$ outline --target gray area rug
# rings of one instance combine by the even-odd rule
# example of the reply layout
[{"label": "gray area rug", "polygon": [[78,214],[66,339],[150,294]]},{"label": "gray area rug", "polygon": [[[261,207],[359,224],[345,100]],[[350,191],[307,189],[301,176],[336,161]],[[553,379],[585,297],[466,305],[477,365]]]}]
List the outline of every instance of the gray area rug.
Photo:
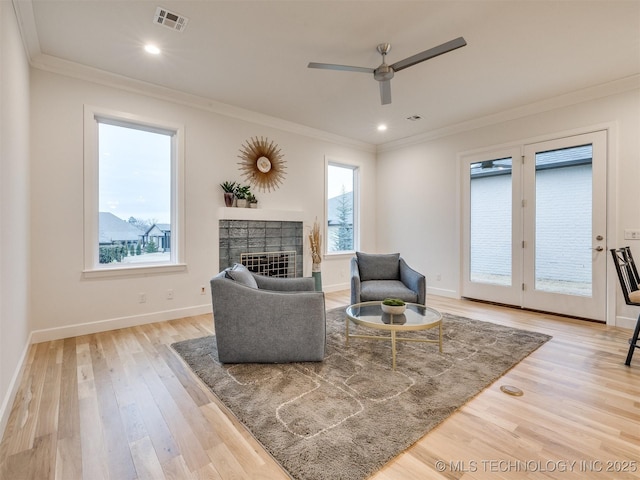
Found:
[{"label": "gray area rug", "polygon": [[[327,311],[327,356],[322,363],[268,364],[220,364],[217,360],[215,336],[211,336],[179,342],[172,345],[191,368],[295,480],[365,479],[416,442],[433,428],[524,358],[552,337],[443,313],[443,353],[439,354],[437,344],[398,342],[397,371],[391,371],[391,342],[351,338],[349,347],[345,346],[345,308]],[[436,337],[437,329],[407,334]],[[352,325],[352,333],[365,333],[366,329]]]}]

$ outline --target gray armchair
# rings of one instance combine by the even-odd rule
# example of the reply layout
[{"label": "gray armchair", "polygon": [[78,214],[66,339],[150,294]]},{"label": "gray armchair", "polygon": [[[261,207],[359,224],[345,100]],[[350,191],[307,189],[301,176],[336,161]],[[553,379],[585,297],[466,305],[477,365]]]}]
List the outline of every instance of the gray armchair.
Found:
[{"label": "gray armchair", "polygon": [[242,265],[236,264],[213,277],[210,282],[212,298],[214,322],[219,361],[223,363],[278,363],[312,361],[322,361],[325,353],[326,335],[326,326],[324,292],[315,292],[315,281],[311,278],[277,278],[253,274]]},{"label": "gray armchair", "polygon": [[356,251],[356,256],[351,259],[351,304],[369,301],[380,301],[388,297],[403,299],[406,302],[416,303],[424,305],[426,300],[426,280],[424,276],[411,268],[399,254],[368,254]]}]

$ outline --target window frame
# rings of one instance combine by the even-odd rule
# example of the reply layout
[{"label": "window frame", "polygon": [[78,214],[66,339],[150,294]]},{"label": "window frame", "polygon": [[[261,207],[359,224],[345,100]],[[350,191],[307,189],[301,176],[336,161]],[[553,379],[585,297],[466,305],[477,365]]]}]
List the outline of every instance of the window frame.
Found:
[{"label": "window frame", "polygon": [[[110,110],[85,104],[84,109],[84,263],[83,278],[159,274],[186,270],[185,256],[184,199],[184,126],[166,121],[148,118],[138,115]],[[171,256],[169,262],[154,262],[135,264],[99,264],[99,127],[100,123],[171,135],[171,232],[172,239]]]},{"label": "window frame", "polygon": [[[361,166],[357,164],[329,157],[325,157],[325,174],[324,205],[325,214],[324,231],[324,253],[325,257],[353,256],[359,249],[360,241],[360,200],[361,190],[360,186]],[[329,166],[351,169],[353,172],[353,249],[333,252],[329,251],[329,245],[330,241],[328,220],[329,220],[328,192],[329,186]]]}]

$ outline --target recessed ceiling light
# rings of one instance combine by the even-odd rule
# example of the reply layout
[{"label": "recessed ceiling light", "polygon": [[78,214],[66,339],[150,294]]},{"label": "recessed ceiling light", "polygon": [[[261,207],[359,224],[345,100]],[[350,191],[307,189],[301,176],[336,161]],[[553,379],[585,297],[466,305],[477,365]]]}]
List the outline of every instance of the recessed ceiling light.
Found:
[{"label": "recessed ceiling light", "polygon": [[146,52],[150,54],[157,55],[161,53],[160,49],[155,45],[151,44],[147,44],[144,48]]},{"label": "recessed ceiling light", "polygon": [[383,132],[381,131],[386,131],[387,129],[387,125],[383,124],[379,124],[381,125],[378,125],[377,130]]}]

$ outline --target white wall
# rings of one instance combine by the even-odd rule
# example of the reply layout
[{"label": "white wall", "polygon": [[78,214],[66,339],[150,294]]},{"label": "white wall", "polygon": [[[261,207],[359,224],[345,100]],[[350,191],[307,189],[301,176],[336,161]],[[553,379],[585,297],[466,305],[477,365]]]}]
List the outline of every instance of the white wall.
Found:
[{"label": "white wall", "polygon": [[[324,155],[361,165],[363,177],[363,203],[374,206],[375,156],[373,150],[336,143],[228,117],[210,111],[40,70],[32,70],[32,125],[32,259],[33,325],[35,341],[210,311],[210,295],[200,296],[200,290],[218,270],[218,209],[224,205],[220,183],[226,180],[241,180],[237,163],[240,146],[250,137],[265,136],[279,144],[287,164],[286,177],[282,186],[276,191],[258,194],[260,210],[302,210],[305,226],[311,226],[316,216],[322,223],[324,215]],[[186,273],[111,279],[83,279],[83,104],[159,119],[185,125],[186,179],[186,257],[188,268]],[[323,279],[325,289],[348,286],[348,258],[323,261]],[[374,250],[375,211],[369,207],[362,218],[363,248]],[[310,275],[311,262],[305,244],[305,275]],[[138,292],[146,292],[147,303],[138,303]],[[164,299],[167,289],[174,289],[173,300]],[[86,325],[92,322],[107,322],[100,325]]]},{"label": "white wall", "polygon": [[29,124],[29,67],[11,2],[1,1],[0,6],[0,438],[4,430],[17,385],[19,369],[28,346],[30,329],[29,318],[29,244],[30,240],[29,225]]},{"label": "white wall", "polygon": [[[542,137],[552,138],[557,134],[604,124],[612,124],[615,137],[610,139],[609,181],[613,215],[608,218],[608,249],[630,243],[636,257],[640,259],[640,242],[624,240],[623,231],[629,228],[640,228],[640,132],[640,89],[632,90],[553,109],[500,123],[407,145],[384,149],[378,155],[377,184],[378,215],[386,220],[378,222],[377,237],[379,251],[400,251],[419,270],[426,273],[429,292],[458,297],[460,282],[460,182],[457,162],[459,153],[493,146],[517,143],[524,140]],[[613,290],[617,295],[616,315],[628,318],[637,316],[636,310],[625,306],[616,283]],[[400,181],[389,182],[395,175]],[[435,280],[440,273],[441,281]]]}]

